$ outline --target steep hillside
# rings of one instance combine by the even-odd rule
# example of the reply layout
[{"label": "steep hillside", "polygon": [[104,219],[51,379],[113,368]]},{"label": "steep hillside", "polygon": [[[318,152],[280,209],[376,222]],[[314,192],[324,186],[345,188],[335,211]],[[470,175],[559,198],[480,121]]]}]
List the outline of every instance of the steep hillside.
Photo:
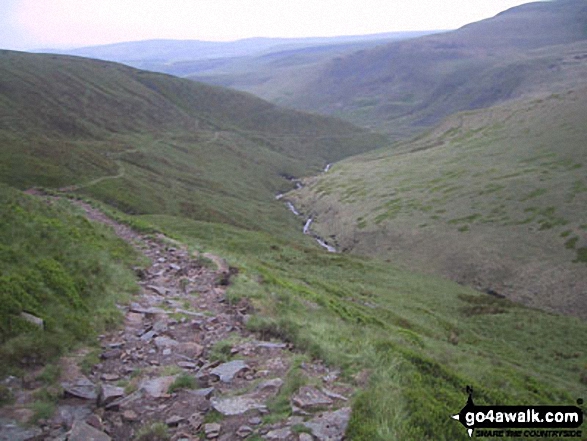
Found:
[{"label": "steep hillside", "polygon": [[[127,300],[138,289],[130,266],[141,263],[135,251],[106,228],[91,224],[65,201],[43,201],[0,184],[0,303],[0,377],[17,372],[16,367],[41,364],[84,341],[95,338],[98,333],[121,322],[121,314],[115,303]],[[5,401],[5,383],[0,388],[0,405]],[[30,321],[31,315],[43,321],[41,326]]]},{"label": "steep hillside", "polygon": [[585,78],[587,67],[585,60],[586,46],[587,7],[582,0],[557,0],[527,4],[504,12],[493,18],[469,25],[454,31],[391,44],[337,58],[316,74],[298,78],[297,93],[282,100],[284,104],[343,117],[360,125],[376,127],[398,139],[409,136],[435,124],[445,117],[457,111],[486,107],[527,93],[529,89],[540,89],[545,85],[579,75]]},{"label": "steep hillside", "polygon": [[587,317],[587,300],[584,295],[587,285],[587,182],[586,178],[587,154],[584,141],[587,137],[587,89],[583,88],[563,94],[553,94],[540,99],[516,102],[483,110],[455,115],[427,134],[394,147],[353,158],[334,165],[328,173],[308,180],[306,188],[288,195],[302,212],[315,217],[314,229],[323,237],[330,237],[344,250],[381,257],[414,269],[443,275],[465,284],[535,307]]},{"label": "steep hillside", "polygon": [[3,51],[0,55],[0,181],[21,188],[35,186],[68,187],[111,203],[129,212],[179,214],[198,219],[223,221],[249,227],[259,227],[258,214],[263,212],[266,222],[287,225],[292,222],[285,209],[273,200],[274,193],[292,185],[283,177],[311,172],[334,160],[382,145],[384,138],[334,119],[281,109],[253,96],[159,74],[145,72],[111,63],[72,57],[27,54]]},{"label": "steep hillside", "polygon": [[[312,420],[328,431],[323,406],[308,409],[309,415],[298,416],[291,397],[321,388],[326,397],[352,409],[346,435],[351,440],[469,440],[461,424],[449,418],[465,404],[467,386],[474,386],[476,404],[575,404],[587,384],[587,342],[583,339],[587,326],[581,319],[542,312],[432,276],[419,274],[381,260],[342,253],[325,253],[299,231],[301,226],[273,193],[293,186],[280,175],[312,174],[328,162],[380,146],[383,139],[336,120],[283,110],[247,95],[109,63],[72,58],[1,52],[0,57],[0,180],[20,189],[35,185],[64,189],[89,199],[118,220],[148,233],[141,241],[153,267],[134,268],[146,289],[138,307],[119,294],[133,290],[128,267],[137,257],[106,228],[87,220],[64,199],[27,195],[0,185],[0,360],[0,368],[22,378],[0,379],[0,406],[13,400],[21,413],[0,418],[0,429],[21,430],[13,419],[40,421],[46,430],[62,433],[69,431],[80,402],[65,398],[59,376],[70,382],[79,367],[74,356],[36,371],[16,369],[42,361],[117,320],[113,301],[129,305],[128,330],[113,331],[78,353],[92,384],[109,384],[101,391],[124,397],[130,408],[83,403],[81,411],[93,424],[108,430],[114,440],[141,439],[170,431],[196,438],[213,432],[226,436],[242,429],[211,406],[219,401],[249,403],[251,395],[269,388],[277,394],[266,400],[267,413],[246,431],[252,440],[268,432],[309,432]],[[328,206],[318,218],[318,228],[355,219],[364,208],[359,202],[381,199],[359,222],[367,232],[394,220],[397,198],[412,229],[447,231],[455,237],[473,238],[480,218],[470,216],[466,198],[481,198],[483,219],[497,224],[486,242],[499,241],[498,223],[521,220],[519,227],[544,232],[567,259],[584,260],[581,224],[575,212],[585,206],[583,162],[584,90],[496,110],[494,115],[476,113],[456,118],[415,144],[408,143],[334,165],[324,178],[337,180],[322,196],[344,198],[354,212],[326,218]],[[243,354],[253,357],[250,368],[230,388],[211,374],[217,363],[234,357],[238,365]],[[209,251],[228,260],[229,274],[199,269],[213,264],[200,254]],[[18,319],[25,309],[46,319],[49,327],[42,331]],[[173,392],[173,399],[138,396],[156,383],[157,395]],[[417,201],[431,184],[432,199],[421,208]],[[498,212],[492,193],[509,202]],[[159,231],[173,239],[155,245]],[[419,215],[431,226],[415,227]],[[177,374],[170,390],[164,383]],[[214,388],[188,391],[209,383]],[[27,392],[13,397],[11,388]]]}]

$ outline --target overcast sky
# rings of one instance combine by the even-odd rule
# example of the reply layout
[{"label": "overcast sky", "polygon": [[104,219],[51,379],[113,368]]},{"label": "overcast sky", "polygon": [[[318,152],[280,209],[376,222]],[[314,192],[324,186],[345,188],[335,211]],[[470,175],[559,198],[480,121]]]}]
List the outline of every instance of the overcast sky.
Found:
[{"label": "overcast sky", "polygon": [[490,17],[508,8],[528,2],[517,0],[0,0],[0,49],[60,48],[74,47],[150,39],[193,39],[213,41],[227,41],[257,36],[268,37],[291,37],[357,35],[397,31],[454,29],[471,22]]}]

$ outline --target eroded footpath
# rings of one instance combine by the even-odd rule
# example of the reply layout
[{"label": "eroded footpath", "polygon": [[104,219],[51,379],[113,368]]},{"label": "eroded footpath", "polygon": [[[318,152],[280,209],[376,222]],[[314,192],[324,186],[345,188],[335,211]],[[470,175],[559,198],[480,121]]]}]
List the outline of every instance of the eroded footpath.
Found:
[{"label": "eroded footpath", "polygon": [[131,243],[149,258],[151,266],[136,271],[141,289],[130,305],[120,306],[125,316],[123,327],[100,337],[99,360],[82,373],[81,360],[87,357],[87,349],[61,359],[60,398],[54,415],[31,426],[26,424],[32,415],[30,407],[40,386],[34,375],[3,380],[16,398],[14,404],[0,409],[0,440],[47,440],[94,441],[148,439],[147,434],[167,433],[170,440],[237,439],[298,440],[342,440],[352,411],[348,400],[354,390],[342,381],[337,371],[329,368],[319,361],[311,361],[297,353],[290,343],[275,340],[263,341],[244,326],[253,312],[246,300],[232,306],[226,299],[225,292],[234,271],[218,256],[190,254],[185,247],[162,236],[144,236],[112,220],[87,204],[75,202],[83,208],[89,219],[110,225],[120,237]]}]

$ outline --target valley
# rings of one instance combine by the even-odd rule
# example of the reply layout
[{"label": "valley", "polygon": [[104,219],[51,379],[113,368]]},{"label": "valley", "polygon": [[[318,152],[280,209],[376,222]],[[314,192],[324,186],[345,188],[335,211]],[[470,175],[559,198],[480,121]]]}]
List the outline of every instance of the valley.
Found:
[{"label": "valley", "polygon": [[0,440],[83,439],[150,441],[217,439],[309,441],[342,440],[468,440],[470,435],[450,417],[461,410],[472,387],[476,405],[579,405],[583,410],[587,378],[587,256],[587,9],[580,0],[529,3],[454,31],[393,34],[290,41],[255,39],[229,43],[148,41],[85,49],[77,55],[109,57],[135,66],[72,55],[0,51]]},{"label": "valley", "polygon": [[585,177],[585,140],[586,88],[533,100],[518,101],[484,110],[458,114],[420,138],[337,163],[328,173],[306,179],[303,188],[284,195],[303,213],[314,218],[313,228],[320,236],[330,239],[343,251],[378,257],[413,270],[440,274],[483,291],[489,291],[532,307],[585,317],[584,293],[587,286],[585,205],[587,201],[587,181]]}]

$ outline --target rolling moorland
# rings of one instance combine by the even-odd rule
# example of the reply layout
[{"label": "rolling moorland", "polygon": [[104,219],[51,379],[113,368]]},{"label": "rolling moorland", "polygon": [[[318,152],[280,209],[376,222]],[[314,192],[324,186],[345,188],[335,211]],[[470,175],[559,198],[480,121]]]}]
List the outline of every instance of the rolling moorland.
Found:
[{"label": "rolling moorland", "polygon": [[[574,288],[584,283],[585,253],[584,90],[580,85],[581,45],[566,25],[563,40],[555,40],[565,54],[555,90],[487,109],[454,115],[418,138],[389,146],[385,137],[333,119],[282,109],[246,94],[104,62],[71,57],[0,52],[0,118],[2,225],[0,295],[0,354],[3,373],[25,377],[30,368],[44,366],[45,387],[31,407],[49,409],[60,401],[50,374],[57,365],[55,357],[78,344],[96,345],[93,336],[121,321],[113,302],[129,302],[137,287],[130,268],[146,264],[108,229],[88,221],[64,198],[53,202],[21,192],[35,186],[54,194],[85,199],[118,220],[150,234],[162,232],[194,250],[222,255],[239,272],[226,292],[229,303],[250,302],[255,313],[247,328],[262,335],[291,342],[302,357],[323,360],[356,388],[347,437],[359,440],[469,440],[464,428],[449,417],[465,405],[467,384],[474,387],[476,404],[573,404],[584,395],[587,378],[587,349],[585,341],[584,305]],[[318,248],[275,194],[294,187],[287,177],[310,176],[337,160],[329,172],[305,180],[305,188],[286,195],[316,221],[311,227],[349,253],[328,253]],[[48,325],[42,332],[18,319],[21,310],[39,315]],[[535,276],[547,282],[560,291],[523,291]],[[266,417],[264,425],[289,417],[292,408],[287,406]],[[552,2],[551,20],[563,9],[578,2]],[[482,293],[434,274],[442,274],[498,295]],[[551,49],[540,43],[527,53],[535,61],[534,49],[552,57]],[[3,388],[1,400],[11,402]]]},{"label": "rolling moorland", "polygon": [[[295,64],[295,54],[268,66],[266,59],[249,65],[247,77],[227,69],[215,77],[212,72],[194,78],[250,91],[261,97],[286,106],[337,116],[365,127],[370,127],[387,134],[395,140],[402,140],[435,126],[448,116],[458,111],[482,108],[531,94],[553,93],[566,88],[570,81],[580,85],[585,80],[584,61],[581,57],[585,49],[587,10],[582,0],[558,0],[531,3],[505,11],[495,17],[465,26],[459,30],[384,44],[350,53],[342,53],[306,68],[282,69],[289,59]],[[267,66],[278,72],[281,81],[271,78]],[[256,80],[247,84],[245,78]]]},{"label": "rolling moorland", "polygon": [[282,109],[249,95],[129,68],[111,63],[68,57],[2,52],[0,70],[2,85],[0,138],[3,144],[0,175],[3,182],[21,189],[37,185],[58,188],[75,185],[81,194],[90,195],[133,214],[167,213],[254,228],[266,227],[278,231],[294,223],[287,210],[271,201],[277,191],[294,187],[283,177],[308,174],[335,160],[383,145],[386,138],[334,119]]},{"label": "rolling moorland", "polygon": [[587,318],[585,291],[587,284],[587,226],[586,219],[587,189],[585,153],[587,102],[587,89],[582,88],[563,94],[555,94],[539,99],[516,101],[487,109],[457,114],[417,139],[337,163],[326,174],[307,179],[305,188],[287,195],[302,212],[314,218],[313,229],[343,250],[378,257],[414,269],[443,275],[460,283],[534,307]]},{"label": "rolling moorland", "polygon": [[[376,46],[381,44],[420,36],[432,33],[432,31],[416,31],[412,32],[397,32],[369,35],[315,38],[252,38],[230,42],[213,42],[193,40],[158,40],[127,42],[65,50],[44,49],[37,51],[91,58],[122,63],[136,68],[170,74],[175,76],[196,78],[203,75],[212,83],[228,87],[227,80],[234,88],[246,90],[238,85],[265,83],[269,78],[276,77],[281,78],[282,85],[287,70],[293,68],[299,73],[300,68],[307,70],[309,65],[327,61],[338,55]],[[226,80],[221,79],[226,73]]]}]

